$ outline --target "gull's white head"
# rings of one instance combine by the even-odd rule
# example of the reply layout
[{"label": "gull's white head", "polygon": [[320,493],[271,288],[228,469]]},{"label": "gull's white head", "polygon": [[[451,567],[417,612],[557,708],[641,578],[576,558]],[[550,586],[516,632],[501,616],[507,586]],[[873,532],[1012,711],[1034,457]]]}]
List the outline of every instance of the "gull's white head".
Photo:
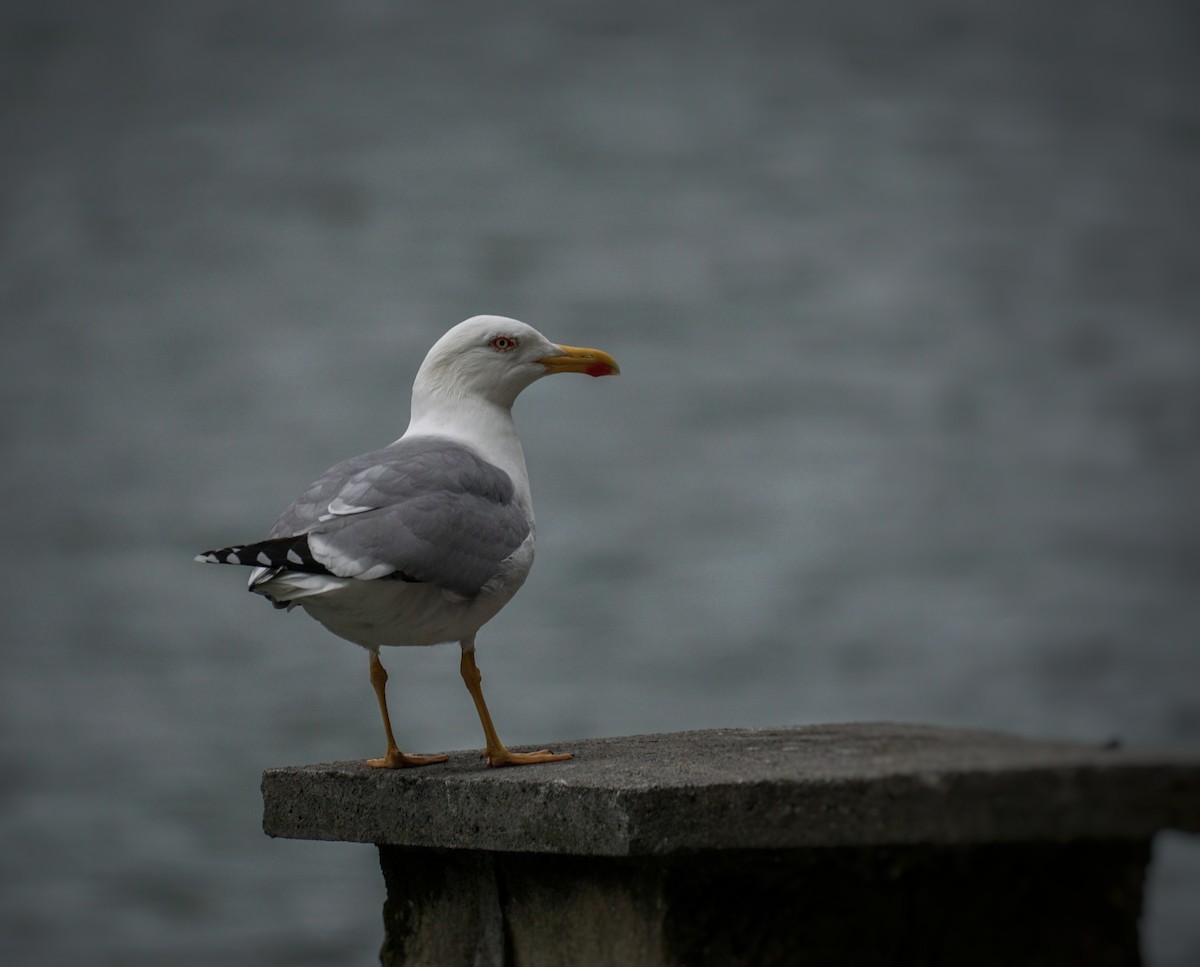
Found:
[{"label": "gull's white head", "polygon": [[617,375],[619,369],[614,359],[603,351],[555,344],[532,327],[517,320],[500,316],[482,315],[470,318],[450,329],[431,348],[418,372],[413,389],[414,398],[474,399],[509,408],[523,389],[541,377],[558,372],[579,372],[594,376]]}]

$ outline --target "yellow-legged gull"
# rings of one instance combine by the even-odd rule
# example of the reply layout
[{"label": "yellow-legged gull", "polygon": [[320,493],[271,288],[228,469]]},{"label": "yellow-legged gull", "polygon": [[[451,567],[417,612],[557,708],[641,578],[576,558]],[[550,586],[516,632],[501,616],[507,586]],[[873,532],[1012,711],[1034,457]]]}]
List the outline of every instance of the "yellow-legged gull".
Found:
[{"label": "yellow-legged gull", "polygon": [[404,435],[389,446],[346,460],[328,470],[280,516],[265,540],[201,553],[196,561],[252,566],[249,589],[270,599],[279,608],[301,607],[335,634],[365,647],[386,733],[387,751],[383,757],[367,760],[370,766],[394,768],[446,761],[446,755],[422,756],[401,753],[392,734],[385,692],[387,674],[378,656],[384,645],[428,645],[457,640],[462,646],[461,673],[478,711],[486,740],[486,759],[491,766],[543,763],[571,757],[547,751],[514,754],[501,744],[483,696],[475,654],[475,635],[513,596],[527,577],[534,555],[535,530],[527,471],[510,409],[520,391],[549,373],[618,374],[617,362],[603,351],[555,345],[526,323],[498,316],[476,316],[450,329],[429,351],[413,383],[411,420]]}]

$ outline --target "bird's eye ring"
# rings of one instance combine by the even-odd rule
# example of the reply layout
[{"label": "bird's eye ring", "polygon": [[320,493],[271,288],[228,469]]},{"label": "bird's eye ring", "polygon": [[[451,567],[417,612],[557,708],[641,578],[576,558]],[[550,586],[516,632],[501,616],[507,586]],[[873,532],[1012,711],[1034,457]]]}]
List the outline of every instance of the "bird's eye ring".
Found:
[{"label": "bird's eye ring", "polygon": [[509,336],[497,336],[491,340],[490,345],[496,352],[508,352],[517,349],[517,338]]}]

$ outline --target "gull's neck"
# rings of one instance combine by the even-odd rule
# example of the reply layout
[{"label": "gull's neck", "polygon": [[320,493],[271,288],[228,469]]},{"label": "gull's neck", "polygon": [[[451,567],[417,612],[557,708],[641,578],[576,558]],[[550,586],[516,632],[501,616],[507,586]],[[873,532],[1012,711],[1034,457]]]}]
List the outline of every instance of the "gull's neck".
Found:
[{"label": "gull's neck", "polygon": [[518,500],[532,519],[532,511],[528,476],[522,448],[509,406],[500,405],[478,398],[413,392],[410,424],[401,439],[417,436],[437,436],[451,439],[474,450],[487,461],[499,467],[509,474],[515,487]]}]

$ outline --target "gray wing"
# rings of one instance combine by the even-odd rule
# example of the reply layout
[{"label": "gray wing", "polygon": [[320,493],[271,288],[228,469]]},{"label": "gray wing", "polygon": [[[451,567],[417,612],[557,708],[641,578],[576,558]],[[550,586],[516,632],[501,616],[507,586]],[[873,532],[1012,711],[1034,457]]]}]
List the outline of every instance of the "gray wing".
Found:
[{"label": "gray wing", "polygon": [[370,579],[399,574],[410,580],[427,582],[470,597],[478,592],[530,533],[530,521],[515,500],[515,489],[509,475],[460,444],[441,438],[414,438],[344,461],[326,472],[282,514],[270,532],[270,538],[306,535],[314,558],[337,576]]}]

